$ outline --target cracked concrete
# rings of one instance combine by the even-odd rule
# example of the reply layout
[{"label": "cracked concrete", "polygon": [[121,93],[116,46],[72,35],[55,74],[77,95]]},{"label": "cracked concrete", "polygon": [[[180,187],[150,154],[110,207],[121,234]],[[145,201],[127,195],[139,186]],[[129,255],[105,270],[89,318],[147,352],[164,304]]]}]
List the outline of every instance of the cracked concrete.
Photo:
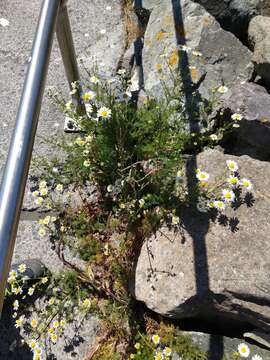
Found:
[{"label": "cracked concrete", "polygon": [[[8,26],[0,25],[0,153],[0,177],[1,177],[13,129],[25,74],[31,51],[32,44],[42,1],[38,0],[0,0],[0,17],[9,20]],[[70,18],[76,51],[79,58],[83,59],[87,67],[97,64],[101,70],[113,73],[115,70],[125,45],[124,27],[122,21],[121,0],[73,0],[68,3]],[[38,219],[40,213],[35,212],[24,212],[21,219],[13,260],[15,262],[35,257],[40,259],[50,269],[61,269],[61,263],[51,249],[48,239],[44,238],[40,239],[37,233],[37,226],[34,221]],[[6,306],[0,325],[0,360],[12,360],[16,359],[25,360],[32,359],[32,355],[26,345],[20,344],[21,336],[14,327],[9,308]],[[50,156],[50,151],[47,146],[41,143],[40,136],[51,136],[63,134],[64,118],[55,108],[45,96],[43,100],[33,155]],[[92,341],[97,328],[97,321],[91,318],[83,326],[80,335],[83,341],[75,341],[75,347],[68,353],[63,351],[63,347],[67,344],[65,339],[54,349],[55,359],[81,359],[86,353]],[[56,86],[68,97],[68,86],[60,53],[56,39],[53,45],[46,90],[50,86]],[[29,195],[27,189],[25,205],[29,204]],[[67,332],[72,336],[73,330],[68,328]]]}]

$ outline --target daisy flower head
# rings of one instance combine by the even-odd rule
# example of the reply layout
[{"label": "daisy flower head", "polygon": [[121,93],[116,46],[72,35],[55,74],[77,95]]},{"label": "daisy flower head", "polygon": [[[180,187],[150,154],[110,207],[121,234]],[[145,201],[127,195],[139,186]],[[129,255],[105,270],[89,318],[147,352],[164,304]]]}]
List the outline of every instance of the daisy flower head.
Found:
[{"label": "daisy flower head", "polygon": [[48,302],[50,304],[48,305],[53,305],[55,302],[55,298],[51,297],[53,298],[50,298]]},{"label": "daisy flower head", "polygon": [[154,359],[155,360],[163,360],[164,358],[164,356],[162,352],[158,351],[155,356]]},{"label": "daisy flower head", "polygon": [[47,186],[46,180],[45,182],[44,180],[40,182],[39,185],[39,189],[46,188]]},{"label": "daisy flower head", "polygon": [[96,84],[100,81],[99,80],[96,76],[91,76],[90,78],[90,82],[94,84]]},{"label": "daisy flower head", "polygon": [[216,134],[212,134],[209,136],[212,141],[217,141],[218,140],[218,136]]},{"label": "daisy flower head", "polygon": [[250,350],[248,346],[244,343],[240,343],[238,346],[238,351],[241,357],[247,358],[249,356],[250,352]]},{"label": "daisy flower head", "polygon": [[245,178],[241,179],[241,182],[240,182],[243,187],[247,190],[249,191],[252,190],[253,186],[250,180]]},{"label": "daisy flower head", "polygon": [[35,355],[41,355],[43,351],[44,350],[40,347],[36,347],[35,350]]},{"label": "daisy flower head", "polygon": [[44,237],[46,235],[46,231],[44,227],[41,227],[38,232],[38,233],[40,237]]},{"label": "daisy flower head", "polygon": [[239,179],[237,179],[239,178],[233,175],[230,175],[228,179],[227,178],[227,182],[234,188],[237,187],[240,183]]},{"label": "daisy flower head", "polygon": [[39,195],[39,191],[36,190],[32,192],[32,196],[34,197],[38,197]]},{"label": "daisy flower head", "polygon": [[89,167],[91,164],[89,160],[85,160],[83,163],[84,168],[85,167]]},{"label": "daisy flower head", "polygon": [[4,18],[0,18],[0,25],[3,27],[9,26],[10,22],[6,19]]},{"label": "daisy flower head", "polygon": [[27,267],[26,268],[26,264],[23,263],[18,266],[18,270],[20,273],[24,273],[25,272]]},{"label": "daisy flower head", "polygon": [[63,184],[57,184],[56,189],[56,191],[61,192],[63,191]]},{"label": "daisy flower head", "polygon": [[37,341],[34,339],[32,339],[29,344],[29,346],[31,349],[32,350],[36,349],[38,345]]},{"label": "daisy flower head", "polygon": [[51,337],[50,338],[53,343],[56,343],[58,339],[58,338],[57,334],[51,334]]},{"label": "daisy flower head", "polygon": [[91,302],[90,299],[85,299],[82,304],[83,304],[84,307],[89,308],[91,306]]},{"label": "daisy flower head", "polygon": [[219,200],[215,201],[214,202],[214,208],[216,208],[217,210],[221,210],[220,211],[225,209],[225,203],[223,201]]},{"label": "daisy flower head", "polygon": [[28,295],[32,296],[34,292],[35,289],[32,287],[28,289]]},{"label": "daisy flower head", "polygon": [[93,108],[91,104],[85,104],[85,108],[87,115],[91,114],[93,112]]},{"label": "daisy flower head", "polygon": [[82,96],[82,100],[83,98],[84,102],[88,102],[91,101],[95,98],[96,94],[92,91],[89,91],[85,92]]},{"label": "daisy flower head", "polygon": [[58,321],[54,321],[52,324],[53,328],[57,329],[59,326],[60,325]]},{"label": "daisy flower head", "polygon": [[152,342],[156,345],[158,345],[160,342],[160,337],[156,334],[152,336]]},{"label": "daisy flower head", "polygon": [[169,347],[165,347],[163,351],[163,354],[167,357],[171,356],[172,352],[171,348]]},{"label": "daisy flower head", "polygon": [[38,325],[38,321],[36,319],[32,319],[30,323],[32,328],[36,328]]},{"label": "daisy flower head", "polygon": [[232,120],[237,121],[241,121],[243,117],[240,113],[234,113],[231,117]]},{"label": "daisy flower head", "polygon": [[256,354],[253,356],[252,356],[251,360],[263,360],[263,359],[260,355]]},{"label": "daisy flower head", "polygon": [[229,170],[233,172],[236,172],[238,169],[239,168],[238,165],[235,161],[231,160],[227,160],[226,163]]},{"label": "daisy flower head", "polygon": [[19,316],[21,317],[15,321],[15,327],[18,328],[22,327],[24,322],[24,317],[23,316]]},{"label": "daisy flower head", "polygon": [[206,182],[208,181],[210,176],[207,172],[201,171],[198,169],[196,176],[197,179],[202,182]]},{"label": "daisy flower head", "polygon": [[46,284],[48,281],[48,277],[43,277],[41,280],[42,285],[43,284]]},{"label": "daisy flower head", "polygon": [[41,197],[38,197],[35,202],[36,202],[37,205],[42,205],[44,201],[45,200]]},{"label": "daisy flower head", "polygon": [[40,195],[45,196],[48,194],[48,189],[47,188],[43,188],[41,189],[40,190]]},{"label": "daisy flower head", "polygon": [[111,110],[109,108],[105,107],[102,107],[98,110],[97,115],[97,116],[103,118],[107,119],[111,117]]},{"label": "daisy flower head", "polygon": [[49,225],[51,218],[50,216],[47,216],[43,219],[42,224],[47,225]]},{"label": "daisy flower head", "polygon": [[13,308],[16,312],[19,308],[19,301],[17,300],[16,299],[13,303]]},{"label": "daisy flower head", "polygon": [[223,189],[222,191],[222,195],[225,202],[230,203],[228,202],[233,202],[235,199],[235,195],[233,191],[227,189]]},{"label": "daisy flower head", "polygon": [[221,94],[223,94],[227,92],[228,91],[228,87],[221,85],[223,86],[221,86],[216,90]]}]

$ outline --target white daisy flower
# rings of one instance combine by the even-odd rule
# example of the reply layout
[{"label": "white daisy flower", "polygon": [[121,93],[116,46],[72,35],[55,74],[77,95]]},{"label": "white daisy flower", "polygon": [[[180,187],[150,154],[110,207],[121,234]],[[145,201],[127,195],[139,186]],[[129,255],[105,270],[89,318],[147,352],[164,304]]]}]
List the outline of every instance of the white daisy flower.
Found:
[{"label": "white daisy flower", "polygon": [[218,210],[224,210],[225,208],[225,203],[223,201],[217,200],[218,201],[214,201],[214,207]]},{"label": "white daisy flower", "polygon": [[216,134],[212,134],[209,136],[212,141],[217,141],[218,140],[218,136]]},{"label": "white daisy flower", "polygon": [[249,191],[252,190],[253,186],[250,180],[245,178],[242,178],[240,182],[243,187],[247,190]]},{"label": "white daisy flower", "polygon": [[47,186],[47,184],[45,180],[44,180],[40,182],[39,185],[39,189],[46,188]]},{"label": "white daisy flower", "polygon": [[105,107],[102,107],[98,110],[97,115],[99,117],[101,117],[106,119],[111,117],[111,110],[109,108]]},{"label": "white daisy flower", "polygon": [[26,268],[26,264],[23,263],[18,266],[18,270],[20,273],[24,273],[25,272],[27,267]]},{"label": "white daisy flower", "polygon": [[91,76],[90,78],[90,82],[96,84],[100,81],[99,80],[96,76]]},{"label": "white daisy flower", "polygon": [[239,113],[234,113],[231,117],[231,119],[235,121],[239,121],[242,120],[243,116]]},{"label": "white daisy flower", "polygon": [[38,233],[40,237],[44,237],[46,235],[46,231],[45,228],[41,227],[38,232]]},{"label": "white daisy flower", "polygon": [[91,165],[90,161],[89,160],[85,160],[83,163],[83,166],[88,167]]},{"label": "white daisy flower", "polygon": [[235,199],[235,195],[233,191],[227,189],[223,189],[222,191],[222,195],[225,202],[233,202]]},{"label": "white daisy flower", "polygon": [[56,191],[61,192],[63,191],[63,184],[57,184],[56,189]]},{"label": "white daisy flower", "polygon": [[24,316],[20,316],[20,318],[15,321],[15,327],[18,328],[22,327],[24,323]]},{"label": "white daisy flower", "polygon": [[37,349],[38,344],[36,340],[32,339],[29,344],[29,346],[33,351],[36,347]]},{"label": "white daisy flower", "polygon": [[223,86],[221,86],[216,90],[220,93],[223,94],[227,92],[228,91],[228,87],[221,85]]},{"label": "white daisy flower", "polygon": [[28,289],[28,295],[32,296],[34,292],[35,289],[32,287]]},{"label": "white daisy flower", "polygon": [[227,182],[234,188],[237,187],[240,183],[239,179],[235,176],[231,175],[230,175],[228,179],[227,178]]},{"label": "white daisy flower", "polygon": [[88,102],[94,99],[96,95],[93,91],[89,91],[85,92],[82,96],[82,100],[83,98],[84,102]]},{"label": "white daisy flower", "polygon": [[38,197],[35,201],[36,204],[38,205],[42,205],[42,204],[44,200],[42,197]]},{"label": "white daisy flower", "polygon": [[209,180],[210,175],[206,172],[198,170],[196,176],[196,177],[199,181],[206,182]]},{"label": "white daisy flower", "polygon": [[66,110],[68,110],[68,111],[72,109],[73,104],[72,101],[70,101],[66,103],[65,106]]},{"label": "white daisy flower", "polygon": [[93,108],[91,104],[85,104],[85,108],[87,115],[91,114],[93,112]]},{"label": "white daisy flower", "polygon": [[13,303],[13,308],[16,312],[19,308],[19,301],[17,300],[16,299]]},{"label": "white daisy flower", "polygon": [[238,170],[238,165],[235,161],[231,160],[227,160],[226,163],[229,170],[235,172]]},{"label": "white daisy flower", "polygon": [[251,360],[263,360],[263,358],[257,354],[253,355],[255,356],[252,356]]},{"label": "white daisy flower", "polygon": [[155,335],[152,336],[152,342],[156,345],[158,345],[160,342],[160,337],[159,336],[155,334]]},{"label": "white daisy flower", "polygon": [[0,25],[4,27],[8,26],[10,23],[7,19],[3,18],[0,18]]},{"label": "white daisy flower", "polygon": [[238,351],[241,357],[247,358],[248,357],[250,353],[250,349],[249,348],[245,343],[242,343],[238,345]]}]

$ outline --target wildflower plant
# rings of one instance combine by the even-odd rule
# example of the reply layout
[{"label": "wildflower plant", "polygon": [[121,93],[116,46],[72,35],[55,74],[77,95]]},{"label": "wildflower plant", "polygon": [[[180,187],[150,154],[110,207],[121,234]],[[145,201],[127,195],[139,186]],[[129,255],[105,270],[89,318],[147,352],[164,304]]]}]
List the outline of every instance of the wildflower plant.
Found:
[{"label": "wildflower plant", "polygon": [[[28,288],[26,296],[32,296],[36,288],[47,283],[42,302],[33,309],[32,317],[26,318],[18,313],[20,302],[14,302],[16,326],[26,328],[31,337],[29,345],[35,357],[40,359],[46,342],[54,346],[63,335],[66,323],[73,321],[75,315],[79,313],[86,316],[96,314],[102,323],[103,336],[101,342],[93,352],[92,359],[127,359],[127,353],[130,359],[170,359],[174,351],[180,353],[183,359],[205,359],[196,349],[194,357],[191,344],[181,336],[176,337],[177,329],[164,327],[164,334],[143,333],[141,329],[143,320],[134,311],[134,302],[129,289],[129,281],[137,255],[143,242],[156,228],[165,223],[176,228],[180,226],[179,208],[190,201],[184,178],[185,151],[192,145],[192,150],[195,154],[207,140],[210,145],[218,139],[213,135],[188,134],[187,127],[189,119],[183,97],[180,78],[175,76],[173,70],[177,60],[177,51],[169,57],[169,66],[174,86],[166,91],[165,99],[157,101],[149,97],[140,107],[135,108],[132,96],[132,88],[123,71],[114,78],[99,75],[96,71],[87,72],[88,84],[72,83],[71,95],[80,94],[86,112],[76,111],[76,104],[63,98],[61,94],[51,91],[50,96],[57,105],[80,129],[80,134],[68,139],[42,139],[52,146],[58,156],[49,160],[45,158],[35,160],[35,173],[32,177],[32,193],[35,204],[49,210],[49,214],[39,219],[38,235],[42,238],[47,236],[66,269],[64,272],[40,279],[32,286]],[[239,189],[252,190],[251,180],[240,177],[236,162],[227,162],[228,174],[221,182],[210,188],[209,183],[210,175],[202,169],[197,171],[194,192],[200,194],[208,203],[207,210],[214,207],[220,212],[239,198]],[[8,294],[19,294],[23,291],[15,273],[10,273]],[[66,250],[84,262],[81,267],[74,261],[67,260],[65,254]],[[125,352],[118,350],[120,343]],[[23,273],[24,267],[20,265],[19,270]],[[201,113],[193,114],[200,118]]]}]

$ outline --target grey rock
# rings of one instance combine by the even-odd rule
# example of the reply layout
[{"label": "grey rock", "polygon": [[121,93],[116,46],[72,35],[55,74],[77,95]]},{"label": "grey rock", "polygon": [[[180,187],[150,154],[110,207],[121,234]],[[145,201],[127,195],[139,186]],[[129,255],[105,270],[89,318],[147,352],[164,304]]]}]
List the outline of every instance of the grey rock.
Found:
[{"label": "grey rock", "polygon": [[262,77],[265,81],[269,83],[270,81],[270,37],[269,33],[270,29],[270,18],[265,16],[255,16],[251,21],[249,25],[248,36],[249,34],[249,40],[251,45],[254,49],[252,60],[254,63],[257,74]]},{"label": "grey rock", "polygon": [[222,27],[227,30],[230,31],[240,38],[245,39],[247,35],[247,29],[249,21],[252,17],[263,13],[264,4],[268,2],[264,0],[235,0],[231,1],[223,0],[194,0],[204,6],[207,11],[218,20]]},{"label": "grey rock", "polygon": [[[143,63],[145,82],[145,90],[153,94],[158,94],[162,93],[162,86],[160,81],[161,77],[167,85],[170,84],[170,78],[168,74],[168,62],[176,48],[177,44],[186,44],[190,49],[188,52],[180,51],[179,55],[181,59],[182,67],[181,73],[184,84],[185,91],[191,91],[190,88],[195,85],[202,97],[208,99],[212,97],[212,90],[223,84],[229,87],[236,83],[249,80],[253,71],[253,66],[251,62],[252,53],[231,33],[223,30],[215,19],[199,4],[186,0],[181,2],[181,9],[178,4],[175,0],[172,4],[165,1],[159,1],[152,11],[145,36],[145,41],[143,53]],[[161,64],[164,70],[162,76],[156,69],[156,64]],[[161,57],[163,53],[165,56]]]},{"label": "grey rock", "polygon": [[[252,198],[245,197],[245,202],[237,209],[227,208],[224,217],[211,218],[208,214],[184,206],[180,214],[181,224],[179,231],[173,231],[164,226],[145,242],[138,259],[134,282],[134,294],[137,299],[144,302],[151,310],[171,318],[189,318],[202,315],[209,319],[218,315],[228,319],[247,322],[258,328],[262,328],[269,332],[270,326],[270,290],[269,281],[270,271],[269,258],[270,254],[269,239],[270,225],[266,220],[270,210],[269,186],[270,170],[269,163],[256,160],[245,155],[240,157],[226,155],[216,150],[208,150],[198,155],[197,160],[198,168],[203,169],[211,174],[210,188],[217,179],[223,178],[226,167],[226,160],[231,159],[238,162],[241,176],[251,179],[254,185],[254,203]],[[194,163],[192,167],[194,172]]]},{"label": "grey rock", "polygon": [[197,346],[202,350],[208,353],[210,359],[218,359],[231,360],[233,353],[238,351],[238,345],[241,343],[246,343],[250,349],[250,358],[256,354],[260,356],[266,360],[270,358],[270,352],[254,344],[249,344],[241,339],[234,338],[230,338],[225,336],[214,335],[198,332],[184,332],[183,334],[191,338],[193,344]]},{"label": "grey rock", "polygon": [[[10,23],[8,27],[0,27],[1,36],[0,47],[0,86],[1,90],[0,101],[1,108],[0,119],[0,177],[1,177],[15,120],[27,66],[31,51],[31,47],[37,25],[40,8],[42,3],[38,0],[31,1],[26,5],[18,0],[11,0],[1,4],[1,17],[8,19]],[[100,69],[110,74],[115,70],[124,50],[125,42],[125,34],[122,17],[121,1],[100,0],[86,1],[75,0],[68,3],[68,7],[75,47],[78,58],[83,60],[87,68],[92,68],[97,65]],[[51,138],[55,135],[60,135],[63,130],[65,118],[50,101],[48,97],[44,96],[33,154],[47,157],[52,152],[48,150],[48,146],[39,138],[43,136]],[[52,51],[46,90],[53,86],[60,90],[64,97],[69,100],[69,91],[61,56],[58,45],[55,38]],[[102,29],[106,30],[106,34],[100,34]],[[106,10],[106,6],[111,6],[111,10]],[[83,77],[88,75],[81,71]]]},{"label": "grey rock", "polygon": [[262,86],[251,83],[247,83],[232,87],[223,97],[219,106],[223,109],[225,118],[227,118],[227,121],[231,121],[231,115],[234,113],[239,113],[244,117],[239,123],[240,127],[235,132],[237,139],[241,140],[242,144],[246,144],[259,152],[265,156],[270,156],[270,150],[269,146],[270,140],[270,96]]}]

